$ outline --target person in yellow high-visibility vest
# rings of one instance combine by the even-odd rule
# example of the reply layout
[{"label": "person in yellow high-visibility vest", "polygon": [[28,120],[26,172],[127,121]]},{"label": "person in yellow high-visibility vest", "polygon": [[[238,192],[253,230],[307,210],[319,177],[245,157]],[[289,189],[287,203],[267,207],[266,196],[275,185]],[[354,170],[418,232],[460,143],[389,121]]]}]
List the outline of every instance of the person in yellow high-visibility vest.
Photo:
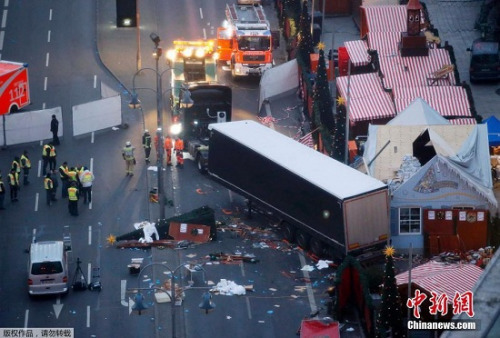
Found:
[{"label": "person in yellow high-visibility vest", "polygon": [[49,207],[51,205],[53,186],[53,182],[50,173],[47,173],[44,179],[44,186],[46,193],[46,202]]},{"label": "person in yellow high-visibility vest", "polygon": [[42,171],[43,175],[46,175],[47,169],[48,164],[49,166],[49,160],[50,156],[51,146],[50,144],[45,144],[42,149],[42,162],[43,160]]},{"label": "person in yellow high-visibility vest", "polygon": [[135,148],[132,146],[130,141],[127,141],[124,148],[122,150],[122,156],[125,161],[126,165],[126,173],[127,177],[128,175],[133,176],[134,174],[134,167],[136,163],[134,152]]},{"label": "person in yellow high-visibility vest", "polygon": [[49,153],[49,168],[51,171],[56,170],[56,158],[57,156],[55,146],[51,143],[48,144],[51,146]]},{"label": "person in yellow high-visibility vest", "polygon": [[29,185],[29,174],[31,167],[31,163],[28,156],[28,151],[26,150],[24,150],[23,155],[22,154],[20,158],[21,166],[22,170],[23,168],[23,185]]},{"label": "person in yellow high-visibility vest", "polygon": [[74,181],[70,183],[70,187],[68,189],[68,205],[69,213],[73,216],[78,216],[78,193],[77,182]]},{"label": "person in yellow high-visibility vest", "polygon": [[18,200],[19,180],[19,176],[13,167],[8,175],[8,181],[10,189],[10,193],[11,201],[13,202],[17,202]]}]

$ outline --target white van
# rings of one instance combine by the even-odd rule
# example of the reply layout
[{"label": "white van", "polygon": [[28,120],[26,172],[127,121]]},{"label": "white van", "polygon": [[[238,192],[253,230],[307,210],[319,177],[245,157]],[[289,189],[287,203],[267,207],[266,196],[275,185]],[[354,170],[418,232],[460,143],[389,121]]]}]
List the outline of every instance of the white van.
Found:
[{"label": "white van", "polygon": [[28,264],[28,289],[30,295],[39,295],[64,293],[68,292],[68,269],[66,252],[62,241],[43,241],[45,242],[32,243],[30,249],[30,258]]}]

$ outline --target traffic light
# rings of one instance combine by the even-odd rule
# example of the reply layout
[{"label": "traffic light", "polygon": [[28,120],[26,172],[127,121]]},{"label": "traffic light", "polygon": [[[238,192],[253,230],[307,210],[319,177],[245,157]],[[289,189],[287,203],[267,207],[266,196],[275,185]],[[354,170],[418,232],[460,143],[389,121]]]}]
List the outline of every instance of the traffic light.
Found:
[{"label": "traffic light", "polygon": [[116,0],[116,6],[117,18],[116,27],[136,27],[137,23],[136,18],[137,7],[136,9],[137,0]]}]

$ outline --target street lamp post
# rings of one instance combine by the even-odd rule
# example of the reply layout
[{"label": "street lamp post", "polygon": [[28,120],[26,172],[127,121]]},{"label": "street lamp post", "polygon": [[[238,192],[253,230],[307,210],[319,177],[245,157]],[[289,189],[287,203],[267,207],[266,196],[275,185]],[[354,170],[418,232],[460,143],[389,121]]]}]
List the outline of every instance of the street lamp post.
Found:
[{"label": "street lamp post", "polygon": [[[165,290],[161,288],[154,287],[150,288],[141,288],[140,283],[141,277],[145,269],[151,266],[157,265],[161,266],[169,271],[171,275],[170,278],[170,296],[166,291],[166,293],[170,300],[171,304],[171,319],[172,337],[176,337],[175,320],[175,298],[176,300],[175,291],[175,274],[177,270],[185,265],[185,263],[181,264],[172,270],[169,266],[164,263],[160,262],[154,262],[149,264],[148,264],[141,269],[138,276],[138,286],[136,290],[151,290],[149,289],[159,290],[165,292]],[[133,309],[141,313],[141,311],[146,309],[146,307],[143,303],[144,297],[139,291],[135,297],[135,303]],[[210,303],[209,299],[204,293],[202,305],[201,303],[199,308],[204,309],[208,314],[208,310],[215,307],[212,303]],[[204,299],[207,298],[208,302]]]},{"label": "street lamp post", "polygon": [[157,121],[158,154],[157,166],[158,188],[158,201],[160,209],[160,213],[159,218],[160,222],[165,219],[165,197],[163,185],[163,121],[162,98],[162,83],[161,79],[162,77],[159,72],[159,59],[162,53],[162,49],[159,46],[160,38],[155,33],[151,33],[150,36],[155,45],[155,50],[154,55],[155,59],[156,85]]},{"label": "street lamp post", "polygon": [[137,53],[136,57],[137,65],[137,70],[139,70],[142,68],[141,57],[140,37],[140,15],[139,0],[136,0],[136,33]]},{"label": "street lamp post", "polygon": [[[162,78],[165,73],[174,69],[170,67],[160,73],[159,68],[159,60],[162,54],[162,49],[158,46],[161,40],[157,34],[151,32],[150,37],[155,45],[155,49],[153,55],[155,58],[155,69],[147,67],[137,70],[133,77],[133,90],[131,102],[128,104],[131,108],[135,109],[140,107],[140,103],[136,91],[138,89],[148,89],[153,90],[150,88],[137,88],[135,85],[135,80],[137,75],[144,70],[152,70],[156,75],[156,91],[157,119],[158,156],[157,163],[158,192],[159,214],[159,222],[165,220],[165,199],[163,175],[163,104]],[[187,87],[182,86],[181,90],[184,94],[179,106],[184,107],[189,106],[193,104]],[[173,90],[172,86],[169,90]]]}]

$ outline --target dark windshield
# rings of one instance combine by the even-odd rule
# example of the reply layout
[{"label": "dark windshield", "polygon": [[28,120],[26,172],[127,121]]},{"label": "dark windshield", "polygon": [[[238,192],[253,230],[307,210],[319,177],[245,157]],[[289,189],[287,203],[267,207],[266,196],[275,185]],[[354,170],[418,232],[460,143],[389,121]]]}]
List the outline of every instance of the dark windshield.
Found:
[{"label": "dark windshield", "polygon": [[63,272],[63,268],[61,262],[43,262],[41,263],[33,263],[32,265],[31,274],[36,275],[55,274]]},{"label": "dark windshield", "polygon": [[499,55],[497,54],[481,54],[477,55],[473,55],[471,60],[473,64],[494,64],[499,62]]},{"label": "dark windshield", "polygon": [[243,36],[238,39],[238,45],[240,50],[259,51],[266,51],[270,49],[270,37],[258,36]]}]

